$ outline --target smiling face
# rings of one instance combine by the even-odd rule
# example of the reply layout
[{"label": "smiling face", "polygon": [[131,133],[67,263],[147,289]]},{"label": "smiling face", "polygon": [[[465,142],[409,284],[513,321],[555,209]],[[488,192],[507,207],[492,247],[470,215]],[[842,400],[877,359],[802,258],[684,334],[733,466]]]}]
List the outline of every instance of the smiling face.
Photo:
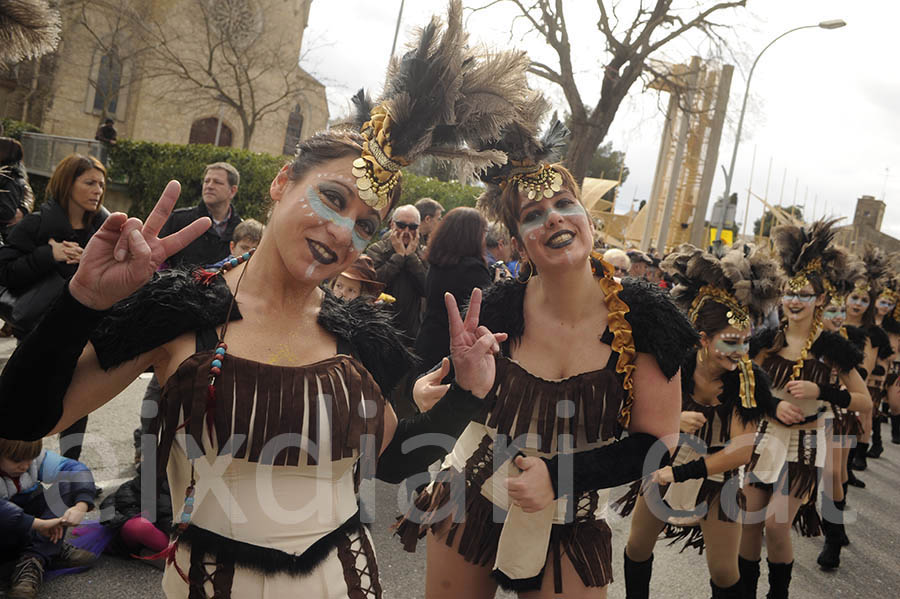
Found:
[{"label": "smiling face", "polygon": [[271,229],[278,250],[287,268],[295,279],[315,283],[333,277],[342,272],[358,257],[377,231],[384,216],[363,202],[358,196],[354,179],[351,175],[352,163],[355,157],[351,155],[326,162],[310,171],[299,180],[290,181],[287,174],[289,166],[282,169],[270,188],[270,194],[275,203],[267,230]]},{"label": "smiling face", "polygon": [[538,201],[529,199],[524,193],[519,193],[520,209],[517,223],[518,227],[518,234],[528,258],[534,263],[539,273],[562,269],[568,269],[575,265],[585,265],[593,246],[593,239],[590,221],[585,210],[570,190],[564,188],[549,198],[541,197]]},{"label": "smiling face", "polygon": [[361,283],[358,281],[345,276],[342,274],[337,277],[333,283],[332,290],[335,297],[348,301],[360,296],[361,292]]},{"label": "smiling face", "polygon": [[741,330],[729,325],[728,327],[710,336],[705,333],[701,333],[701,344],[708,350],[708,355],[714,364],[727,371],[732,371],[736,369],[744,356],[749,352],[750,329]]},{"label": "smiling face", "polygon": [[847,313],[846,304],[839,305],[832,302],[825,309],[823,313],[823,323],[824,329],[830,332],[835,332],[839,330],[845,321]]},{"label": "smiling face", "polygon": [[825,299],[825,295],[817,295],[812,285],[808,282],[804,287],[797,291],[787,290],[782,299],[782,304],[785,316],[791,321],[802,321],[812,318],[816,307],[824,303]]},{"label": "smiling face", "polygon": [[70,201],[81,210],[85,212],[93,212],[97,211],[101,203],[105,186],[105,176],[99,169],[91,169],[86,171],[76,178],[72,187]]}]

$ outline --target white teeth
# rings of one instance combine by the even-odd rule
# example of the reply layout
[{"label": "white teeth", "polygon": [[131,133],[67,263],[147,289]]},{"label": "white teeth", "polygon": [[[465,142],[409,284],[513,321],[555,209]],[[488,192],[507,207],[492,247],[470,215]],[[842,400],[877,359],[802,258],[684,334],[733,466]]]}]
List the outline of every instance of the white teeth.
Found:
[{"label": "white teeth", "polygon": [[553,245],[558,245],[566,242],[572,239],[573,235],[567,232],[556,235],[550,242]]}]

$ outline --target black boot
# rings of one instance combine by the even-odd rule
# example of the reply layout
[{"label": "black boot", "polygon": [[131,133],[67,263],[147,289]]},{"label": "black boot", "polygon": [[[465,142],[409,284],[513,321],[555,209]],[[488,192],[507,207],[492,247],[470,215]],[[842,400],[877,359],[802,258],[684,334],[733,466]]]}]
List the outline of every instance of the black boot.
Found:
[{"label": "black boot", "polygon": [[873,428],[871,438],[871,446],[866,454],[868,458],[878,459],[884,450],[882,442],[881,427],[881,418],[880,414],[873,415]]},{"label": "black boot", "polygon": [[649,599],[649,588],[652,570],[653,555],[648,560],[641,562],[632,561],[628,556],[626,550],[624,556],[624,563],[626,594],[626,599]]},{"label": "black boot", "polygon": [[789,563],[773,563],[767,560],[769,570],[768,575],[770,588],[766,599],[789,599],[789,590],[793,561]]},{"label": "black boot", "polygon": [[900,415],[891,415],[890,419],[891,427],[891,442],[894,444],[900,444]]},{"label": "black boot", "polygon": [[855,449],[853,458],[849,465],[853,470],[863,471],[867,469],[867,462],[866,460],[869,444],[864,442],[857,442]]},{"label": "black boot", "polygon": [[817,558],[817,562],[821,569],[828,571],[838,568],[840,564],[841,541],[840,536],[840,532],[837,524],[825,519],[821,522],[825,532],[825,542],[822,550]]},{"label": "black boot", "polygon": [[741,579],[740,583],[743,589],[744,599],[756,599],[757,595],[758,580],[760,576],[760,560],[748,560],[739,556],[738,561],[739,570]]},{"label": "black boot", "polygon": [[743,592],[742,583],[740,580],[730,587],[725,588],[719,587],[710,579],[710,584],[712,591],[712,599],[744,599]]},{"label": "black boot", "polygon": [[838,537],[841,547],[845,547],[849,545],[850,541],[846,534],[843,518],[843,513],[846,507],[846,499],[834,503],[835,505],[841,513],[840,521],[837,525],[839,532]]},{"label": "black boot", "polygon": [[856,476],[852,467],[856,449],[855,447],[850,450],[848,457],[848,466],[847,471],[848,475],[848,479],[846,483],[844,483],[845,499],[847,496],[847,484],[859,488],[865,489],[867,484]]}]

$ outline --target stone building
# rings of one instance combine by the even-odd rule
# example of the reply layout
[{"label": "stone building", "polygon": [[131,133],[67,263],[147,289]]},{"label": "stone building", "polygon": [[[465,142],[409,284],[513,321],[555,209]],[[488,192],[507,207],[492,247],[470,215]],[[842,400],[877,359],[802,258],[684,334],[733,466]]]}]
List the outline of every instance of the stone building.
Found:
[{"label": "stone building", "polygon": [[852,225],[836,228],[835,241],[853,251],[861,251],[869,244],[879,247],[888,253],[900,251],[900,240],[881,232],[881,228],[886,206],[882,200],[876,200],[873,196],[863,195],[858,199]]},{"label": "stone building", "polygon": [[119,137],[171,143],[213,143],[275,154],[292,153],[296,141],[326,127],[329,118],[324,86],[297,65],[312,0],[63,0],[60,5],[64,21],[59,50],[40,59],[10,66],[0,76],[0,115],[32,122],[48,134],[91,139],[105,117],[113,118]]}]

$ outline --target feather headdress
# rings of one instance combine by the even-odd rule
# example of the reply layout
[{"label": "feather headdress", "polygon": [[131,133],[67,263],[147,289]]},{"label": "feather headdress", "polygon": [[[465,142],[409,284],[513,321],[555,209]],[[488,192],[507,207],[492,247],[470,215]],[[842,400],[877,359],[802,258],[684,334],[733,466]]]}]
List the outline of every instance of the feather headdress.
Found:
[{"label": "feather headdress", "polygon": [[784,271],[788,278],[788,286],[791,291],[798,291],[810,282],[810,277],[821,282],[824,288],[826,282],[836,279],[840,271],[845,268],[847,257],[846,253],[840,250],[832,243],[834,235],[833,225],[840,219],[822,219],[809,226],[779,226],[773,232],[774,243]]},{"label": "feather headdress", "polygon": [[781,296],[784,283],[784,279],[775,260],[765,253],[748,244],[737,244],[718,255],[700,249],[690,244],[684,244],[666,257],[660,265],[661,269],[673,276],[675,284],[670,297],[695,320],[699,310],[706,301],[713,301],[729,307],[729,323],[740,329],[748,328],[752,321],[758,321],[767,315]]},{"label": "feather headdress", "polygon": [[549,106],[544,97],[536,92],[530,92],[530,97],[515,120],[505,128],[499,138],[489,144],[484,144],[480,148],[502,151],[508,158],[506,163],[486,169],[480,177],[487,187],[478,200],[478,206],[493,220],[501,220],[509,225],[509,210],[501,204],[503,191],[509,184],[526,191],[531,199],[540,199],[544,195],[550,197],[562,188],[562,176],[551,164],[560,158],[569,135],[568,129],[555,118],[543,135],[538,135],[539,125]]},{"label": "feather headdress", "polygon": [[462,27],[462,8],[459,0],[451,0],[445,25],[435,16],[420,32],[403,57],[391,61],[382,97],[375,103],[361,90],[353,97],[356,124],[365,139],[362,156],[354,162],[353,172],[362,199],[378,210],[387,205],[392,191],[400,178],[400,169],[424,155],[461,162],[464,168],[473,172],[504,163],[507,155],[493,148],[477,148],[499,137],[500,133],[523,109],[530,99],[526,79],[529,60],[522,52],[491,52],[466,46],[467,37]]},{"label": "feather headdress", "polygon": [[882,249],[872,245],[867,245],[860,257],[860,259],[864,267],[864,273],[856,278],[854,288],[862,292],[879,294],[884,286],[888,283],[891,273],[890,262],[888,256]]},{"label": "feather headdress", "polygon": [[58,11],[52,8],[47,0],[4,0],[0,5],[0,62],[14,62],[39,57],[54,50],[59,42],[60,24],[60,16]]},{"label": "feather headdress", "polygon": [[854,255],[848,253],[842,248],[835,248],[845,254],[844,268],[833,273],[833,278],[828,279],[828,283],[831,287],[831,303],[838,306],[843,306],[847,296],[854,288],[855,281],[864,280],[866,271],[864,262]]}]

